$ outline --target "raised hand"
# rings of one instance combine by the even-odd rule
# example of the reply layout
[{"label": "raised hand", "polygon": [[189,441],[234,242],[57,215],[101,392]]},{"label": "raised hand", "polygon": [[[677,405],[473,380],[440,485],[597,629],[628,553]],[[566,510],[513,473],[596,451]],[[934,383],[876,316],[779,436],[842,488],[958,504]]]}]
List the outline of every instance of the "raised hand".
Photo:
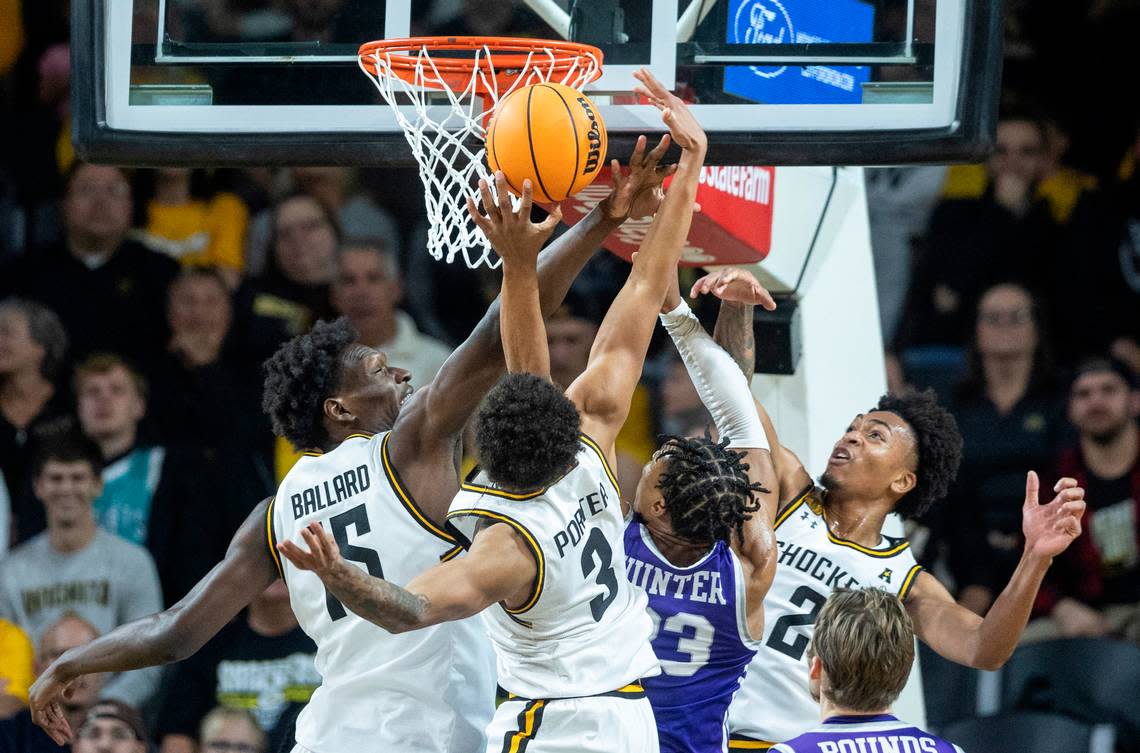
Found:
[{"label": "raised hand", "polygon": [[481,214],[471,196],[467,197],[468,211],[474,222],[486,236],[499,256],[506,261],[534,261],[544,245],[562,218],[561,208],[556,204],[547,218],[539,223],[532,222],[530,218],[532,203],[532,186],[529,180],[524,180],[521,200],[517,209],[511,210],[506,179],[502,171],[497,171],[494,176],[498,201],[491,195],[488,183],[480,178],[479,187],[483,207],[487,214]]},{"label": "raised hand", "polygon": [[752,273],[736,267],[727,267],[712,272],[697,280],[691,288],[690,297],[694,298],[703,294],[711,294],[724,301],[758,305],[770,311],[776,309],[776,304],[770,293],[758,282]]},{"label": "raised hand", "polygon": [[619,161],[611,160],[611,173],[614,189],[602,203],[607,218],[613,220],[644,217],[654,214],[664,197],[662,185],[665,179],[677,171],[677,165],[663,166],[658,165],[670,143],[670,136],[666,133],[655,148],[646,153],[647,139],[641,135],[629,160],[629,176],[623,175]]},{"label": "raised hand", "polygon": [[634,93],[647,99],[662,111],[662,117],[674,140],[683,150],[703,150],[707,148],[707,136],[684,102],[673,94],[645,68],[641,68],[633,74],[642,85],[634,87]]},{"label": "raised hand", "polygon": [[345,565],[335,540],[326,532],[319,522],[312,522],[301,530],[301,535],[308,547],[307,551],[288,539],[278,544],[278,550],[284,556],[297,568],[313,572],[323,579]]},{"label": "raised hand", "polygon": [[1027,476],[1025,501],[1023,507],[1023,532],[1027,552],[1043,557],[1052,558],[1062,553],[1082,532],[1081,520],[1085,510],[1084,491],[1073,478],[1063,478],[1053,487],[1056,494],[1052,501],[1044,505],[1038,503],[1039,481],[1036,472],[1030,471]]}]

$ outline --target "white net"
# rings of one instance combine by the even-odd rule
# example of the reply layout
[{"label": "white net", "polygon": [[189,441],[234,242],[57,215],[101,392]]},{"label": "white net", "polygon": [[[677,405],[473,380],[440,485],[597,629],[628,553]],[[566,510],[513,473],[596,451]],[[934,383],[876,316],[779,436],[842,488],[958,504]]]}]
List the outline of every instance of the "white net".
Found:
[{"label": "white net", "polygon": [[[474,57],[466,87],[459,89],[448,84],[456,78],[440,69],[457,58],[432,60],[433,49],[423,45],[361,54],[360,65],[394,113],[414,154],[424,187],[429,226],[427,248],[433,258],[450,263],[461,254],[468,267],[497,267],[500,261],[487,239],[468,216],[466,196],[475,196],[478,179],[490,177],[485,162],[485,124],[498,102],[516,89],[533,83],[556,82],[578,89],[597,77],[601,61],[592,54],[567,57],[548,48],[532,50],[512,57],[526,61],[521,66],[512,61],[509,71],[496,71],[494,57],[497,47],[484,45],[470,49]],[[402,70],[396,71],[392,60],[397,58]],[[411,68],[406,63],[412,55],[416,60]],[[365,63],[373,65],[374,73]]]}]

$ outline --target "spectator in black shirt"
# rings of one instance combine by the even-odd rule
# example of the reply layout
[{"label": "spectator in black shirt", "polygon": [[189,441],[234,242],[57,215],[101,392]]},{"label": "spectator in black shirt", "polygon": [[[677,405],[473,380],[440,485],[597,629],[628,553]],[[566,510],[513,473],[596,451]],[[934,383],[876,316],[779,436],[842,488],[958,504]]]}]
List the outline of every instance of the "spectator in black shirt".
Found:
[{"label": "spectator in black shirt", "polygon": [[278,580],[250,604],[246,613],[236,619],[196,654],[178,665],[170,678],[167,695],[159,716],[156,734],[161,743],[161,753],[193,753],[199,726],[207,713],[216,705],[248,707],[269,738],[269,750],[280,750],[283,743],[292,746],[292,723],[299,708],[305,705],[321,680],[315,668],[316,645],[299,627],[290,606],[288,592],[283,581]]},{"label": "spectator in black shirt", "polygon": [[1047,202],[1035,198],[1035,190],[1045,168],[1045,139],[1042,125],[1033,119],[1011,118],[998,123],[996,151],[987,164],[989,184],[982,198],[946,200],[936,206],[920,249],[907,302],[897,338],[897,350],[919,345],[964,345],[969,339],[973,313],[983,290],[1000,281],[1016,281],[1036,292],[1043,288],[1048,279],[1057,231]]},{"label": "spectator in black shirt", "polygon": [[1045,618],[1031,622],[1022,640],[1037,640],[1061,636],[1122,637],[1140,643],[1140,426],[1140,395],[1135,376],[1126,365],[1102,357],[1082,362],[1069,392],[1069,420],[1080,430],[1079,441],[1063,450],[1054,476],[1073,476],[1087,491],[1088,506],[1082,521],[1082,534],[1053,565],[1038,596],[1035,612]]},{"label": "spectator in black shirt", "polygon": [[67,390],[62,388],[60,378],[67,346],[67,336],[58,318],[50,309],[36,302],[12,298],[0,302],[0,470],[8,486],[8,498],[17,503],[22,500],[30,501],[32,509],[13,509],[15,540],[24,541],[43,525],[42,508],[30,498],[28,471],[37,446],[65,434],[74,427],[75,421]]},{"label": "spectator in black shirt", "polygon": [[177,273],[178,263],[127,238],[132,215],[131,186],[122,168],[78,163],[73,168],[62,207],[67,241],[62,246],[31,250],[0,272],[0,295],[15,294],[41,301],[57,312],[68,333],[74,355],[81,357],[98,350],[121,353],[141,362],[162,350],[166,340],[164,311],[167,286]]},{"label": "spectator in black shirt", "polygon": [[948,405],[957,420],[964,442],[961,468],[945,504],[937,507],[946,518],[933,521],[934,539],[946,545],[950,568],[959,589],[959,602],[982,615],[1016,568],[1021,552],[1021,508],[1027,471],[1050,468],[1063,422],[1062,410],[1052,385],[1052,368],[1036,302],[1023,287],[1002,283],[985,292],[977,309],[975,343],[970,355],[970,377]]},{"label": "spectator in black shirt", "polygon": [[258,364],[268,357],[287,339],[307,331],[316,320],[334,316],[330,302],[330,284],[336,272],[336,251],[341,239],[339,224],[332,210],[314,197],[303,193],[295,193],[281,200],[273,211],[271,263],[265,274],[249,282],[237,292],[237,328],[241,336],[241,347],[244,357]]}]

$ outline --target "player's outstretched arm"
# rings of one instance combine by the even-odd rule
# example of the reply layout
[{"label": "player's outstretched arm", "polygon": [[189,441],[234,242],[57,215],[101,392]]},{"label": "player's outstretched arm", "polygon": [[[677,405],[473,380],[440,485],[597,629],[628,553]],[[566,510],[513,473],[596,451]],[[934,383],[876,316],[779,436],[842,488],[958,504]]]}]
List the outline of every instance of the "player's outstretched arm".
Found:
[{"label": "player's outstretched arm", "polygon": [[[767,437],[761,423],[746,377],[733,365],[733,359],[706,331],[682,299],[675,278],[662,305],[661,321],[674,342],[702,402],[713,418],[721,439],[728,439],[730,448],[742,453],[757,506],[744,523],[741,538],[732,540],[731,546],[742,562],[745,578],[747,619],[749,634],[758,640],[763,634],[764,618],[763,603],[775,575],[777,545],[773,527],[778,503],[778,487]],[[749,289],[734,291],[740,299],[772,309],[776,305],[766,290],[748,274]]]},{"label": "player's outstretched arm", "polygon": [[373,576],[343,559],[333,538],[317,523],[312,523],[301,531],[307,550],[290,541],[282,541],[277,548],[297,568],[311,571],[318,575],[330,593],[355,614],[393,633],[401,633],[471,616],[498,602],[519,603],[527,597],[537,574],[535,559],[516,533],[504,524],[491,525],[477,534],[466,556],[437,565],[420,574],[403,587]]},{"label": "player's outstretched arm", "polygon": [[630,276],[604,318],[592,348],[587,368],[567,390],[567,396],[574,402],[582,416],[582,430],[594,438],[613,463],[615,438],[628,414],[631,399],[640,376],[659,307],[672,280],[690,227],[698,181],[707,148],[707,137],[685,104],[661,85],[647,70],[643,69],[634,74],[643,85],[634,90],[659,108],[673,140],[683,149],[673,181],[634,260]]},{"label": "player's outstretched arm", "polygon": [[549,379],[550,357],[540,300],[537,272],[537,261],[540,250],[561,219],[561,210],[557,206],[543,222],[537,224],[530,221],[532,202],[532,186],[529,179],[523,181],[523,193],[518,208],[512,211],[507,200],[507,183],[502,171],[495,174],[498,196],[503,197],[504,206],[500,206],[493,197],[485,180],[479,181],[482,203],[488,213],[486,217],[477,210],[472,199],[468,197],[468,211],[476,225],[484,232],[501,258],[503,274],[500,296],[500,330],[507,371],[513,373],[528,373]]},{"label": "player's outstretched arm", "polygon": [[924,572],[920,574],[906,603],[918,637],[941,655],[958,663],[981,669],[994,670],[1003,665],[1013,653],[1026,624],[1043,578],[1054,557],[1062,553],[1081,533],[1081,519],[1085,511],[1084,491],[1073,478],[1063,478],[1054,486],[1055,496],[1049,504],[1038,504],[1039,481],[1036,474],[1030,470],[1027,480],[1023,514],[1024,552],[1015,572],[984,618],[957,604],[947,590],[932,576]]},{"label": "player's outstretched arm", "polygon": [[69,684],[82,675],[107,672],[121,672],[180,661],[195,653],[251,601],[268,587],[279,574],[269,552],[266,524],[269,499],[265,499],[252,511],[233,538],[226,555],[184,598],[167,610],[123,625],[85,645],[67,651],[39,676],[29,692],[32,719],[60,745],[71,739],[73,733],[61,708]]},{"label": "player's outstretched arm", "polygon": [[[750,384],[755,370],[755,338],[753,324],[754,306],[759,300],[749,300],[756,296],[756,288],[763,289],[752,274],[743,270],[729,267],[720,269],[701,278],[693,285],[690,296],[694,298],[702,294],[713,294],[722,300],[714,331],[714,339],[731,354]],[[760,401],[756,400],[755,404],[771,448],[773,463],[779,483],[778,501],[787,501],[811,483],[811,478],[797,457],[779,442],[778,434],[770,417]],[[762,304],[770,310],[774,310],[775,302],[770,297]]]}]

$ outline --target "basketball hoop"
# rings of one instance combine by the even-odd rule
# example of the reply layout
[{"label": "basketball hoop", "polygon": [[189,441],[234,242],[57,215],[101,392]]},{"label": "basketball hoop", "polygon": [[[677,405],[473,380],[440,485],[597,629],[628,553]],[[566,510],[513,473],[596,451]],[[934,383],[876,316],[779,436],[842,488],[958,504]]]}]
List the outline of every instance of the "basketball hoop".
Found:
[{"label": "basketball hoop", "polygon": [[[578,89],[601,76],[602,52],[594,46],[557,40],[484,37],[421,37],[370,42],[359,47],[359,64],[396,116],[419,166],[429,221],[427,249],[433,258],[451,263],[460,252],[471,269],[486,263],[492,269],[500,264],[487,239],[469,218],[465,201],[479,178],[490,178],[485,163],[485,125],[498,102],[515,89],[534,83],[555,82]],[[430,102],[433,93],[446,95],[446,102]],[[400,105],[410,105],[415,113],[411,118]]]}]

